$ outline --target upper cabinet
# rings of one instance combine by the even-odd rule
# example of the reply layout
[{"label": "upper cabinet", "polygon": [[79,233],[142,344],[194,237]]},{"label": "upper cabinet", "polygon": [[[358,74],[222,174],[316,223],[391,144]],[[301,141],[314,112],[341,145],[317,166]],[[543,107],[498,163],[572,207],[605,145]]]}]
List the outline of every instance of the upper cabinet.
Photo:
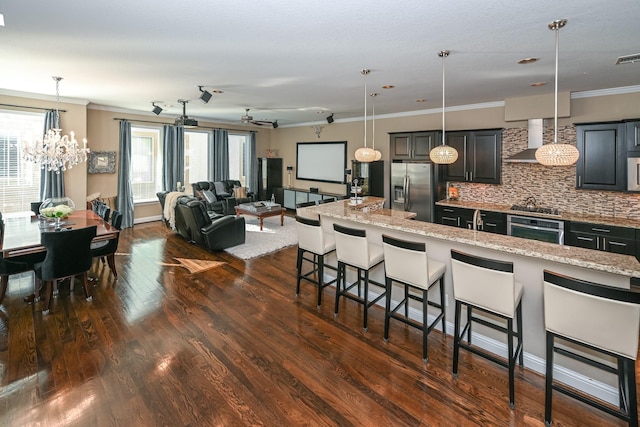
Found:
[{"label": "upper cabinet", "polygon": [[451,132],[446,132],[446,144],[458,150],[458,159],[454,163],[444,167],[444,180],[449,181],[461,181],[491,184],[501,184],[501,163],[502,129],[491,129],[486,130]]},{"label": "upper cabinet", "polygon": [[391,142],[390,146],[392,159],[423,160],[428,161],[430,151],[435,144],[437,132],[416,132],[391,134]]},{"label": "upper cabinet", "polygon": [[580,156],[576,166],[577,174],[577,188],[616,191],[624,191],[626,187],[626,173],[625,175],[627,144],[625,137],[625,124],[621,122],[613,122],[609,123],[589,124],[576,124],[577,138],[577,146]]},{"label": "upper cabinet", "polygon": [[640,119],[626,122],[626,131],[627,147],[627,151],[635,156],[640,156]]}]

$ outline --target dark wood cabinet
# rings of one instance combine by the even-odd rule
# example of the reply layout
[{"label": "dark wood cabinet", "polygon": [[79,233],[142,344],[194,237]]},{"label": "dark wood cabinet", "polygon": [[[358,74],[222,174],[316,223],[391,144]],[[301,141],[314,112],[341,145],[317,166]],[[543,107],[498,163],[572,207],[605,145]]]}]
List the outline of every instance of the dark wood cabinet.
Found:
[{"label": "dark wood cabinet", "polygon": [[630,228],[590,223],[574,222],[569,223],[569,234],[567,240],[567,245],[609,252],[636,256],[637,247],[636,242],[636,230]]},{"label": "dark wood cabinet", "polygon": [[365,163],[356,161],[352,161],[352,169],[351,180],[358,179],[358,184],[362,189],[362,196],[369,196],[384,197],[384,162],[383,160]]},{"label": "dark wood cabinet", "polygon": [[[440,224],[469,229],[473,229],[473,223],[474,209],[437,205],[435,206],[435,222]],[[480,216],[482,223],[477,230],[493,233],[507,235],[507,222],[505,213],[488,211],[481,211]]]},{"label": "dark wood cabinet", "polygon": [[640,119],[638,120],[631,120],[626,122],[626,130],[627,150],[629,153],[633,153],[635,157],[640,156]]},{"label": "dark wood cabinet", "polygon": [[505,213],[497,212],[489,212],[481,211],[480,215],[482,220],[482,224],[479,229],[486,232],[504,235],[508,234],[507,233],[507,216]]},{"label": "dark wood cabinet", "polygon": [[626,161],[627,143],[625,139],[625,124],[621,122],[614,122],[610,123],[586,124],[576,125],[577,137],[577,146],[580,156],[576,166],[577,189],[594,189],[599,190],[622,191],[626,190]]},{"label": "dark wood cabinet", "polygon": [[409,132],[405,133],[391,134],[391,141],[390,146],[392,159],[398,159],[407,160],[411,159],[416,160],[429,160],[429,154],[436,141],[437,132],[430,131],[428,132]]},{"label": "dark wood cabinet", "polygon": [[273,193],[276,197],[276,200],[278,200],[275,189],[283,187],[283,160],[280,158],[258,158],[258,190],[257,192],[259,200],[270,200]]},{"label": "dark wood cabinet", "polygon": [[444,180],[449,181],[461,181],[492,184],[501,184],[501,164],[502,130],[497,129],[471,131],[449,132],[444,135],[447,145],[454,147],[458,152],[458,159],[454,163],[444,167]]}]

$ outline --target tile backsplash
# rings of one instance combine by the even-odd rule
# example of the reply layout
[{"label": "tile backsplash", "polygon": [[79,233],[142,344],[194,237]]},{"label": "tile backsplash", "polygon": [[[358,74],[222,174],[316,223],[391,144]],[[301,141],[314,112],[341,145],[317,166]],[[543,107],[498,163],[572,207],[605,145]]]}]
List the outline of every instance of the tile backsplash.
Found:
[{"label": "tile backsplash", "polygon": [[[627,218],[640,220],[640,194],[576,189],[576,167],[549,167],[534,163],[506,163],[502,162],[502,185],[477,184],[458,182],[453,183],[459,190],[461,200],[501,204],[507,205],[518,204],[522,205],[529,196],[534,196],[538,206],[556,208],[562,212],[567,212]],[[508,128],[503,131],[502,160],[527,148],[527,128]],[[575,126],[559,127],[558,135],[559,142],[575,144],[576,138]],[[546,127],[544,134],[544,143],[553,141],[553,128]]]}]

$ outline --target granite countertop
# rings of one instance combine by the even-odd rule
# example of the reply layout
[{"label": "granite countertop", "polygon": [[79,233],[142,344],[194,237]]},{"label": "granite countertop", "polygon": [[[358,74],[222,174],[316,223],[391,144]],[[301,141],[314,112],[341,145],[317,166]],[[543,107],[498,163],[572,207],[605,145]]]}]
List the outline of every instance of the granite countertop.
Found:
[{"label": "granite countertop", "polygon": [[455,207],[486,211],[498,212],[533,217],[549,218],[558,219],[566,221],[591,223],[640,229],[640,221],[621,217],[613,217],[588,214],[582,214],[566,212],[562,212],[558,215],[540,213],[536,212],[520,211],[511,210],[511,205],[504,205],[488,203],[468,201],[462,201],[443,200],[436,202],[436,205]]},{"label": "granite countertop", "polygon": [[[635,257],[538,241],[471,230],[432,223],[407,219],[407,212],[385,209],[369,211],[355,211],[349,208],[348,202],[340,201],[306,208],[321,215],[333,218],[350,220],[366,224],[415,234],[431,238],[451,241],[529,257],[542,259],[569,265],[593,269],[629,277],[640,277],[640,264]],[[492,205],[455,202],[450,202],[452,206],[482,209]],[[496,211],[502,212],[503,207]]]}]

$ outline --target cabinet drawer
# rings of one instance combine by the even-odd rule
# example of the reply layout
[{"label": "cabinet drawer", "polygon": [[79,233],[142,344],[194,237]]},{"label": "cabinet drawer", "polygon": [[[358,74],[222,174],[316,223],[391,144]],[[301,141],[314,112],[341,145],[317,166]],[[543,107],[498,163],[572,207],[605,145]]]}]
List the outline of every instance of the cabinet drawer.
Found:
[{"label": "cabinet drawer", "polygon": [[623,227],[598,224],[591,223],[571,222],[570,227],[570,231],[596,234],[601,236],[629,238],[634,239],[634,229]]}]

